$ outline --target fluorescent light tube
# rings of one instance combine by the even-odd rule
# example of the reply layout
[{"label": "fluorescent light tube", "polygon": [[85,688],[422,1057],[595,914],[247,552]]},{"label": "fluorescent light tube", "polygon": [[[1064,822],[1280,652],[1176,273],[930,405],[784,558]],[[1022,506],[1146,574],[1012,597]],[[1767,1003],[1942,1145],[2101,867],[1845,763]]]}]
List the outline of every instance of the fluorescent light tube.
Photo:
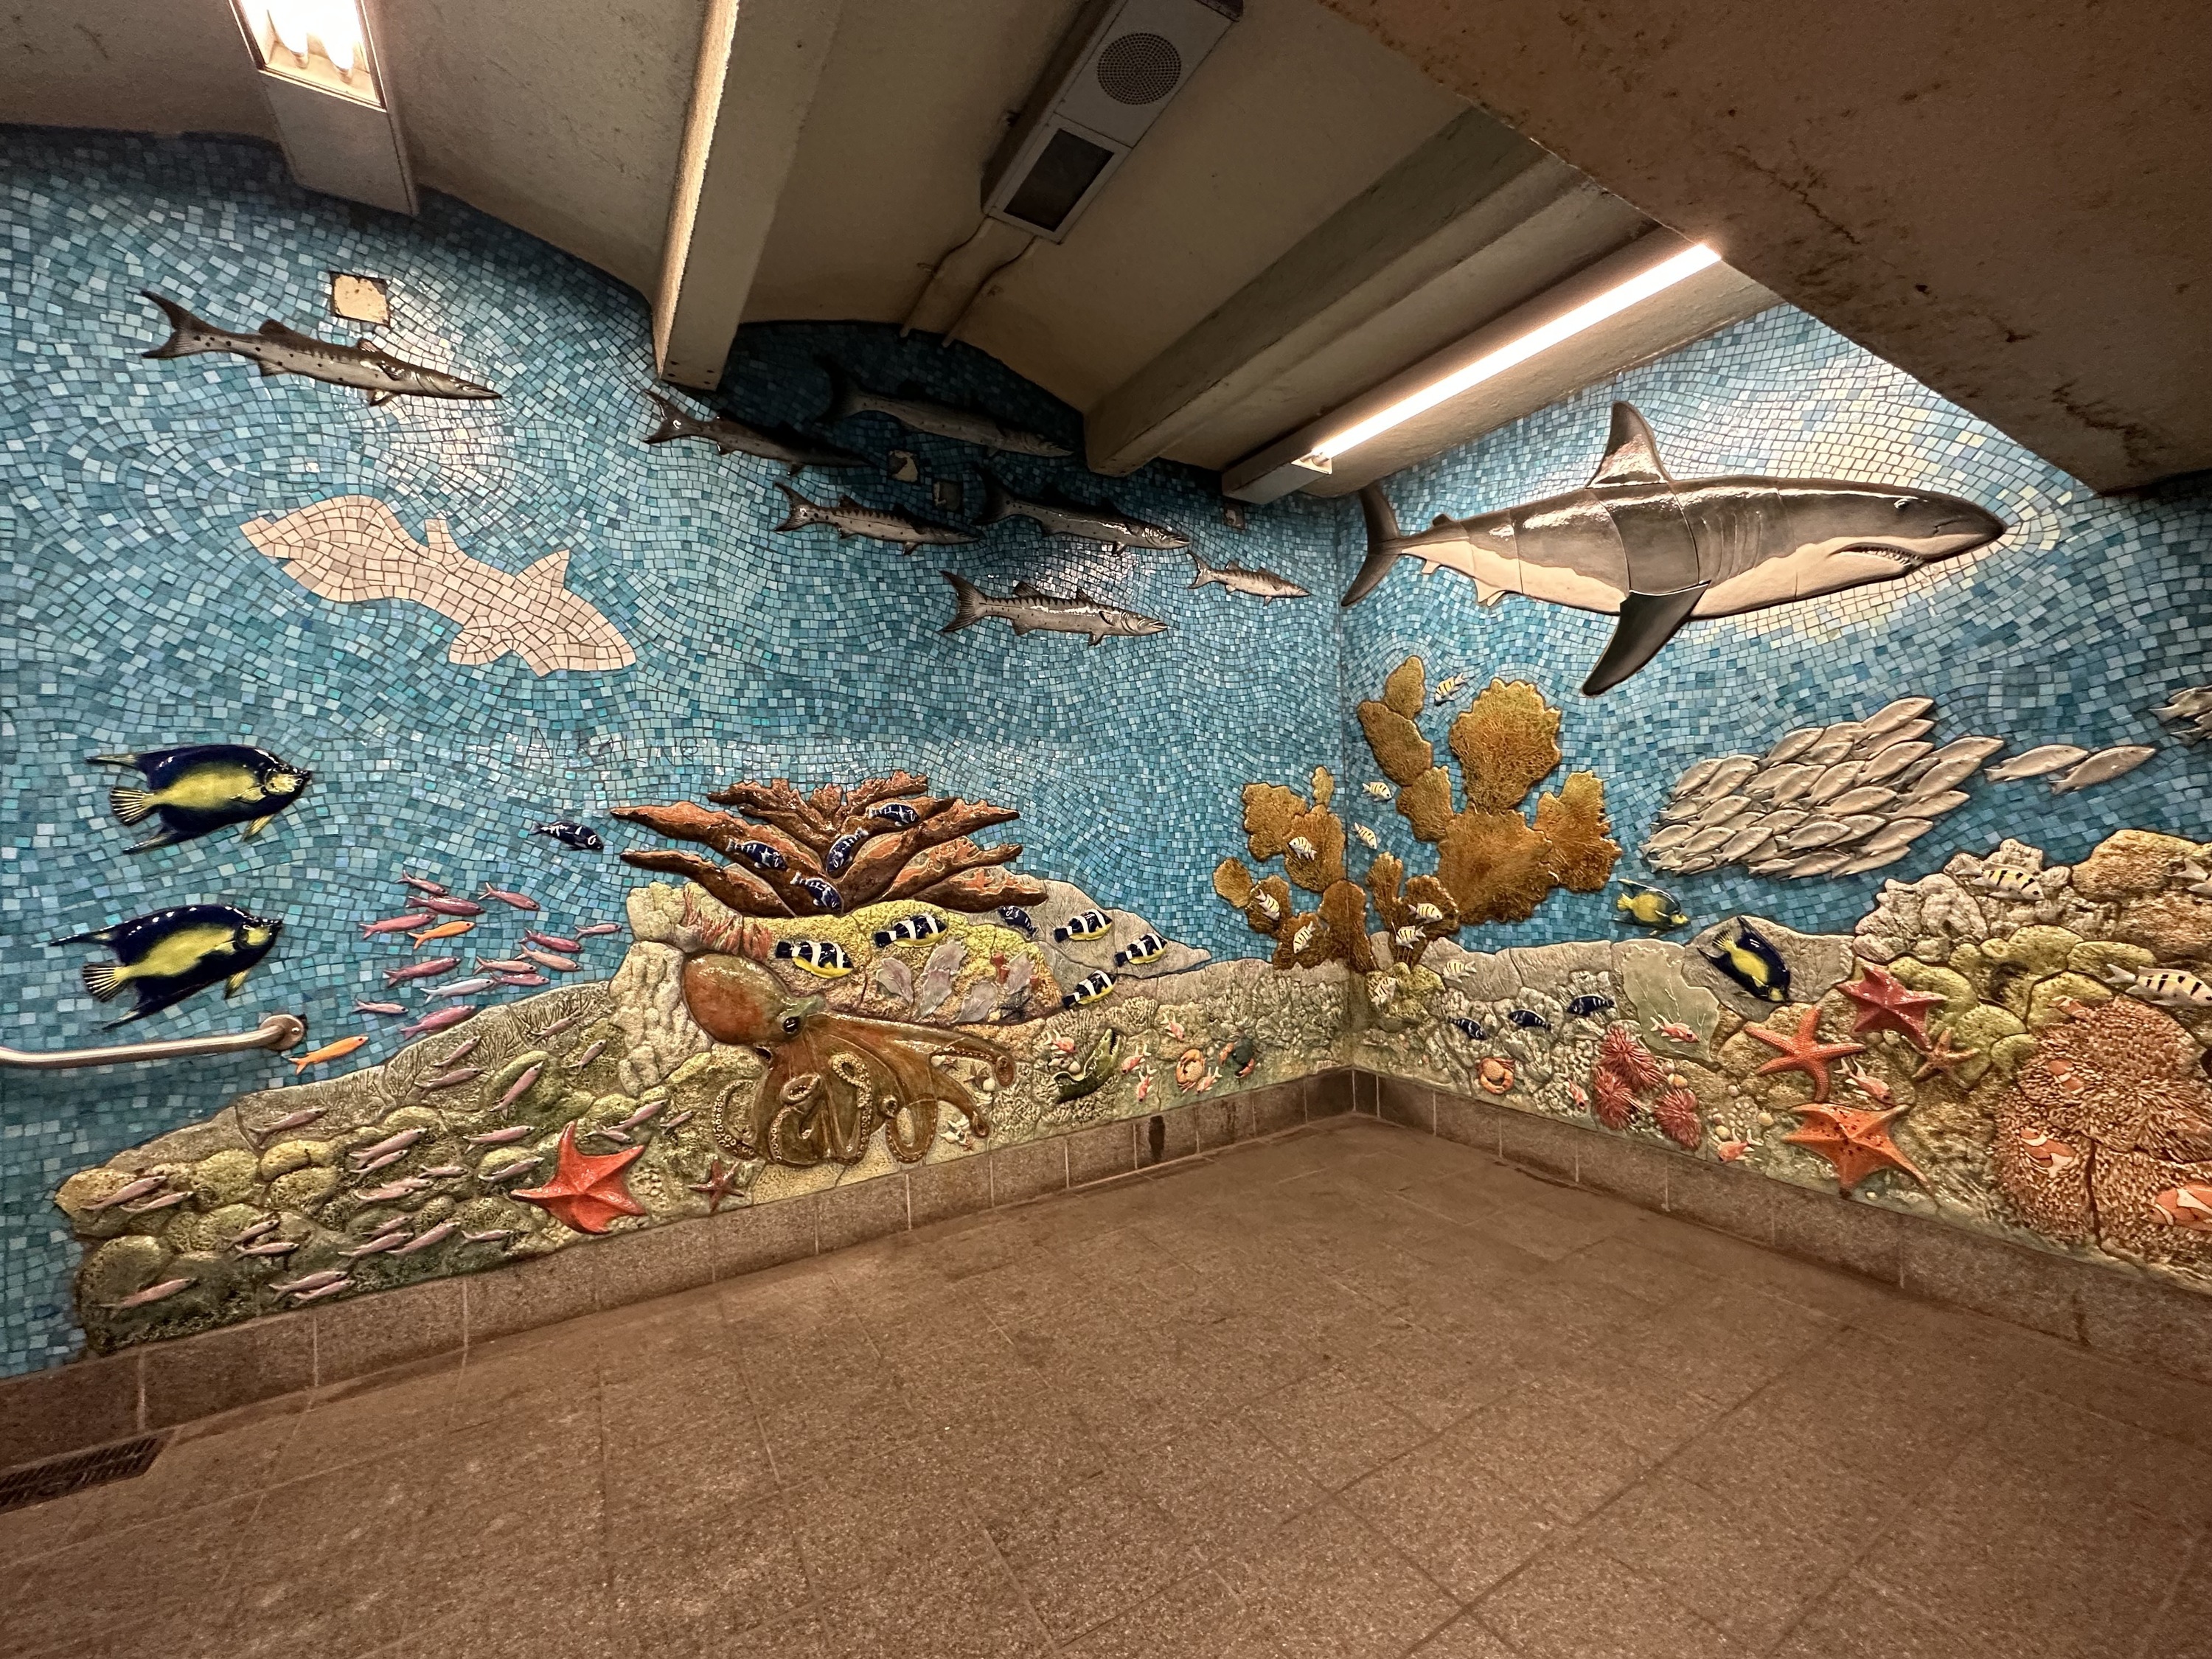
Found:
[{"label": "fluorescent light tube", "polygon": [[1699,244],[1649,269],[1469,364],[1414,392],[1377,413],[1323,440],[1296,465],[1324,474],[1337,457],[1485,381],[1626,310],[1721,261],[1718,253]]}]

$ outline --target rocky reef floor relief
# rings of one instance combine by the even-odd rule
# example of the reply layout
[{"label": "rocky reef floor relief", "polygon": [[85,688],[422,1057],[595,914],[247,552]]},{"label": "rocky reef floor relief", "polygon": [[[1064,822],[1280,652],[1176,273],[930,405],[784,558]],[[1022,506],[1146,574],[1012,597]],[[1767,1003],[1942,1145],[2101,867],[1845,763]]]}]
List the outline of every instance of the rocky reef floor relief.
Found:
[{"label": "rocky reef floor relief", "polygon": [[[563,985],[416,1041],[382,1064],[319,1081],[239,1096],[213,1115],[70,1176],[56,1196],[83,1251],[75,1281],[79,1319],[94,1352],[202,1330],[283,1310],[547,1254],[612,1233],[768,1202],[1190,1100],[1294,1079],[1328,1061],[1345,1020],[1346,976],[1336,964],[1281,974],[1258,960],[1217,963],[1060,882],[1041,882],[1038,902],[1012,916],[895,900],[805,920],[740,915],[695,884],[653,883],[629,896],[633,944],[611,980]],[[1115,971],[1108,994],[1069,1002],[1075,986],[1104,977],[1117,956],[1150,958]]]},{"label": "rocky reef floor relief", "polygon": [[[2212,898],[2195,891],[2212,848],[2132,829],[2113,834],[2070,868],[2016,840],[1984,856],[1959,852],[1935,875],[1888,883],[1849,934],[1803,933],[1759,918],[1729,918],[1683,944],[1656,939],[1550,945],[1482,955],[1440,940],[1422,958],[1435,979],[1414,994],[1353,998],[1348,1057],[1355,1063],[1604,1132],[1640,1137],[1706,1160],[2058,1251],[2134,1267],[2198,1291],[2212,1291]],[[1726,969],[1747,930],[1779,961],[1761,994]]]}]

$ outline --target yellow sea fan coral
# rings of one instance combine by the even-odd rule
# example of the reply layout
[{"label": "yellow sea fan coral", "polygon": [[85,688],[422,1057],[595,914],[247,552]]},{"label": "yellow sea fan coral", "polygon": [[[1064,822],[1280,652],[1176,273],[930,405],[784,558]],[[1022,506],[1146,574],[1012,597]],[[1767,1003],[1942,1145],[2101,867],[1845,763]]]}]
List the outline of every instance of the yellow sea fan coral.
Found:
[{"label": "yellow sea fan coral", "polygon": [[1406,819],[1417,840],[1434,842],[1441,840],[1455,813],[1449,772],[1441,767],[1432,767],[1401,789],[1395,802],[1396,809]]},{"label": "yellow sea fan coral", "polygon": [[1382,702],[1391,710],[1409,720],[1418,718],[1423,710],[1426,698],[1425,668],[1422,659],[1417,655],[1408,657],[1385,678]]},{"label": "yellow sea fan coral", "polygon": [[1346,880],[1333,884],[1322,896],[1320,912],[1348,964],[1358,973],[1373,971],[1376,965],[1366,930],[1367,895],[1361,888]]},{"label": "yellow sea fan coral", "polygon": [[1224,859],[1214,869],[1212,884],[1214,892],[1231,906],[1241,908],[1249,902],[1255,883],[1251,872],[1238,859]]},{"label": "yellow sea fan coral", "polygon": [[1449,726],[1449,748],[1462,767],[1464,804],[1471,811],[1491,812],[1516,810],[1531,788],[1559,764],[1563,756],[1557,740],[1561,718],[1559,712],[1548,707],[1534,684],[1494,679]]},{"label": "yellow sea fan coral", "polygon": [[1341,822],[1326,807],[1309,805],[1304,799],[1284,786],[1255,783],[1245,787],[1243,823],[1251,855],[1262,861],[1281,855],[1289,878],[1302,888],[1318,894],[1344,878],[1343,856],[1346,836]]},{"label": "yellow sea fan coral", "polygon": [[1568,775],[1557,794],[1547,793],[1540,797],[1534,820],[1536,831],[1550,843],[1549,866],[1559,883],[1570,890],[1588,894],[1602,890],[1622,850],[1619,843],[1608,838],[1609,823],[1605,811],[1603,783],[1593,772],[1579,771]]},{"label": "yellow sea fan coral", "polygon": [[1434,763],[1434,747],[1421,734],[1413,719],[1379,701],[1367,700],[1358,704],[1356,713],[1369,747],[1382,773],[1395,784],[1409,785],[1426,773]]},{"label": "yellow sea fan coral", "polygon": [[1521,921],[1531,915],[1554,885],[1546,840],[1516,812],[1465,812],[1455,817],[1439,847],[1437,876],[1450,892],[1462,923]]}]

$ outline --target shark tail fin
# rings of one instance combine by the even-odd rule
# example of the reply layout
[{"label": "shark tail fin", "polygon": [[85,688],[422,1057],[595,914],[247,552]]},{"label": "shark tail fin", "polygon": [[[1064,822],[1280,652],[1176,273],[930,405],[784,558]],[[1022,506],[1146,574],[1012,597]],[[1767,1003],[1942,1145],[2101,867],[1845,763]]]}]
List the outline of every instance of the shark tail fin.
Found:
[{"label": "shark tail fin", "polygon": [[1340,603],[1344,608],[1356,605],[1375,590],[1401,556],[1401,532],[1395,510],[1379,483],[1370,483],[1358,491],[1367,535],[1367,553],[1364,562]]},{"label": "shark tail fin", "polygon": [[1686,621],[1709,584],[1700,582],[1661,595],[1631,592],[1623,600],[1615,632],[1581,689],[1583,696],[1595,696],[1627,679],[1651,659]]},{"label": "shark tail fin", "polygon": [[671,399],[656,392],[648,391],[647,395],[662,413],[659,425],[643,440],[647,444],[659,444],[687,435],[688,428],[696,424],[688,414]]},{"label": "shark tail fin", "polygon": [[818,357],[817,361],[828,377],[830,386],[830,400],[819,419],[821,422],[834,422],[858,411],[855,386],[841,365],[826,357]]},{"label": "shark tail fin", "polygon": [[984,595],[977,586],[956,573],[940,570],[940,574],[951,586],[957,599],[955,617],[939,631],[948,634],[962,629],[984,619]]},{"label": "shark tail fin", "polygon": [[815,504],[781,481],[773,481],[775,488],[786,496],[789,503],[789,510],[784,520],[773,528],[778,532],[793,532],[817,521]]},{"label": "shark tail fin", "polygon": [[988,469],[978,468],[984,483],[984,500],[982,508],[976,520],[979,524],[987,525],[998,523],[1012,514],[1012,497],[1006,487]]},{"label": "shark tail fin", "polygon": [[109,790],[109,803],[114,817],[124,825],[135,825],[151,815],[155,808],[149,798],[149,792],[142,788],[118,787]]},{"label": "shark tail fin", "polygon": [[1188,586],[1193,591],[1220,580],[1221,573],[1208,565],[1200,554],[1194,549],[1188,550],[1194,565],[1194,580]]},{"label": "shark tail fin", "polygon": [[156,304],[165,313],[173,329],[169,338],[160,345],[141,355],[149,358],[170,358],[224,350],[222,331],[199,319],[180,305],[150,291],[142,291],[143,296]]}]

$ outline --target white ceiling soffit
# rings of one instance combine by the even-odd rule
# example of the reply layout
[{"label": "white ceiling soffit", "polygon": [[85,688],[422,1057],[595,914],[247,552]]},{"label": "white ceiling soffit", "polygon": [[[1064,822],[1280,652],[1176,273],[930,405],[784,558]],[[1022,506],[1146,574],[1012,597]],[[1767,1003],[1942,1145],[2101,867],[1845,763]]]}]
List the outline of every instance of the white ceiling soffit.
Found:
[{"label": "white ceiling soffit", "polygon": [[275,139],[277,134],[228,0],[51,0],[46,3],[15,4],[0,12],[0,116],[9,122],[163,132],[215,131]]},{"label": "white ceiling soffit", "polygon": [[1650,228],[1649,220],[1480,112],[1468,110],[1384,174],[1087,412],[1089,461],[1099,471],[1122,475],[1160,455],[1216,468],[1226,467],[1291,428],[1303,426],[1631,241]]},{"label": "white ceiling soffit", "polygon": [[[959,335],[1079,408],[1086,407],[1144,364],[1466,107],[1392,52],[1310,0],[1253,0],[1060,246],[1038,242],[985,287]],[[903,319],[940,258],[977,229],[981,177],[1011,113],[1021,106],[1078,7],[1003,0],[846,0],[844,24],[819,88],[747,308],[747,318]]]},{"label": "white ceiling soffit", "polygon": [[1287,465],[1329,437],[1470,364],[1682,252],[1688,245],[1670,232],[1655,229],[1447,348],[1405,370],[1229,470],[1224,482],[1227,493],[1249,500],[1272,500],[1298,487],[1319,495],[1340,495],[1486,434],[1626,368],[1650,360],[1778,302],[1776,296],[1724,264],[1716,264],[1378,434],[1336,459],[1328,474],[1285,480]]}]

